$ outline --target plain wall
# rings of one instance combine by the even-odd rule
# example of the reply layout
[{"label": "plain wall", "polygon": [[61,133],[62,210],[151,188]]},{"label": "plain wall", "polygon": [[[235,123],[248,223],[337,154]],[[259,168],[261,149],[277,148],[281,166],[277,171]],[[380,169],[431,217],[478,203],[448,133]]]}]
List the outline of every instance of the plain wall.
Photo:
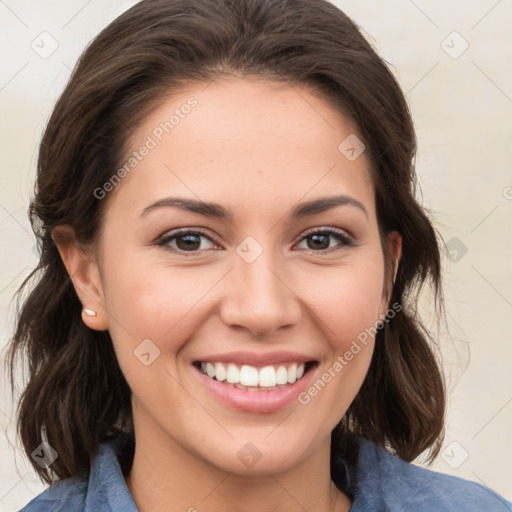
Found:
[{"label": "plain wall", "polygon": [[[448,248],[444,258],[444,278],[448,328],[441,329],[440,337],[449,387],[449,404],[444,448],[431,469],[483,483],[512,501],[512,337],[510,327],[512,315],[512,49],[512,0],[422,0],[340,0],[333,2],[354,19],[392,69],[407,95],[415,123],[419,146],[417,168],[423,204],[430,212]],[[105,25],[136,2],[122,1],[48,0],[42,1],[8,0],[0,3],[0,29],[2,65],[0,69],[1,138],[2,144],[0,203],[1,250],[0,255],[0,345],[4,348],[12,332],[14,319],[13,294],[35,264],[36,254],[26,211],[32,191],[38,143],[49,114],[83,48]],[[5,435],[0,436],[0,511],[17,510],[44,489],[23,456],[14,432],[13,406],[5,378],[0,391],[0,424]],[[429,322],[429,299],[425,296],[421,302]]]}]

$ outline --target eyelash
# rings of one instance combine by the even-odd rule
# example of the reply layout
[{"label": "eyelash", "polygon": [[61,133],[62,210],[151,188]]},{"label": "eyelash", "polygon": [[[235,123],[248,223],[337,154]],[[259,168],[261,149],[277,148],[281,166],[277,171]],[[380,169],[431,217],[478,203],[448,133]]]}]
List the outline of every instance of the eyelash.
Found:
[{"label": "eyelash", "polygon": [[[194,256],[199,255],[202,251],[185,251],[178,249],[171,248],[168,244],[173,240],[186,235],[190,235],[203,236],[211,242],[215,244],[215,243],[204,231],[197,229],[192,229],[194,230],[184,228],[163,236],[156,243],[157,246],[162,246],[166,249],[176,253],[182,254],[186,256]],[[318,254],[324,254],[345,248],[343,247],[351,247],[355,245],[354,241],[352,237],[336,229],[327,227],[327,228],[316,229],[308,232],[300,239],[299,243],[311,236],[316,234],[331,235],[339,241],[342,242],[341,246],[316,251],[309,249],[308,252]]]}]

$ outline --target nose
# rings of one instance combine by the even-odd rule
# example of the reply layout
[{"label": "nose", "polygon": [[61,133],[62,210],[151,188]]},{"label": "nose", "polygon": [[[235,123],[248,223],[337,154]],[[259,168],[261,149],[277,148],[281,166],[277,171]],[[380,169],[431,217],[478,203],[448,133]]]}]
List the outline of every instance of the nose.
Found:
[{"label": "nose", "polygon": [[231,327],[242,327],[248,329],[255,336],[263,337],[271,335],[280,328],[289,327],[299,322],[302,312],[299,299],[293,289],[290,288],[287,282],[286,275],[281,266],[276,264],[271,250],[264,250],[262,254],[250,264],[236,255],[235,260],[235,265],[228,278],[229,288],[221,307],[220,316],[224,323]]}]

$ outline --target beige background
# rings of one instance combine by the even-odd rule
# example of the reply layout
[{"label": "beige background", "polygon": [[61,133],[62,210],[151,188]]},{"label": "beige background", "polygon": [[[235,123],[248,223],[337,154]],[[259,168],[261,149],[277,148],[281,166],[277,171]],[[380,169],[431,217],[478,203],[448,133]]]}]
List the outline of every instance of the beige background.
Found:
[{"label": "beige background", "polygon": [[[419,140],[418,169],[424,205],[429,208],[452,255],[444,257],[448,326],[440,331],[450,389],[446,442],[442,454],[430,468],[486,484],[512,501],[512,444],[510,440],[512,421],[512,336],[510,326],[512,315],[512,49],[512,0],[386,0],[339,0],[334,2],[358,23],[387,62],[391,64],[411,106]],[[65,84],[81,50],[111,20],[135,2],[131,1],[65,0],[0,0],[0,30],[2,66],[0,70],[1,137],[2,145],[0,204],[1,249],[0,254],[0,344],[3,349],[12,331],[14,311],[10,298],[36,261],[26,210],[32,187],[39,137],[54,103]],[[0,407],[0,511],[17,510],[43,489],[25,460],[14,435],[12,405],[5,378],[1,380]]]}]

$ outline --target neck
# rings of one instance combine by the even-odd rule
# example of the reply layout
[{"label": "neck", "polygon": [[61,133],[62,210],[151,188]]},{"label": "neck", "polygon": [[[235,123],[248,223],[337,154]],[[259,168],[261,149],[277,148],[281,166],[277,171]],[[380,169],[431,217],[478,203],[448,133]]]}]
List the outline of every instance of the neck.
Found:
[{"label": "neck", "polygon": [[190,452],[166,435],[145,434],[146,430],[136,433],[136,446],[132,467],[125,480],[139,512],[178,510],[190,512],[212,512],[220,510],[224,512],[295,512],[299,510],[314,510],[320,512],[349,512],[351,500],[333,484],[330,474],[330,439],[305,460],[290,469],[274,473],[265,471],[258,474],[240,474],[222,469],[208,462],[205,458]]}]

